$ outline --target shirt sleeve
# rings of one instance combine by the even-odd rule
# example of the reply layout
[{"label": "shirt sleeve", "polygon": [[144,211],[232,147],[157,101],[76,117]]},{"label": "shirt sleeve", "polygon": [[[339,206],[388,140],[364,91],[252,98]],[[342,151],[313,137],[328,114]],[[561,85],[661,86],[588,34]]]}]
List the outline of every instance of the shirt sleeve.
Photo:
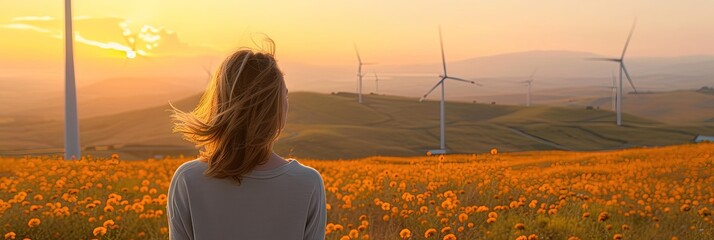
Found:
[{"label": "shirt sleeve", "polygon": [[311,197],[307,221],[305,231],[304,240],[318,240],[316,239],[325,240],[326,224],[327,217],[326,208],[326,201],[324,185],[323,179],[321,177],[318,172],[319,182],[316,187]]},{"label": "shirt sleeve", "polygon": [[181,172],[179,167],[175,172],[169,187],[169,193],[167,199],[167,209],[169,232],[169,240],[193,240],[193,231],[189,205],[188,204],[188,195],[187,195],[185,179],[181,178]]}]

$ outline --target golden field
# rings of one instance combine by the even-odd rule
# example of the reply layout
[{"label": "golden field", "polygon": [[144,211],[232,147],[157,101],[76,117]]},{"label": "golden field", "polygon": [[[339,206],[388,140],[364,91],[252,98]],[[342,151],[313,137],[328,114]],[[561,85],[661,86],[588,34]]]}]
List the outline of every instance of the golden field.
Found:
[{"label": "golden field", "polygon": [[[408,158],[374,157],[356,160],[298,160],[303,164],[312,166],[322,173],[327,194],[328,212],[327,239],[592,239],[714,239],[714,223],[710,212],[714,209],[714,144],[691,144],[686,145],[601,152],[567,152],[559,151],[413,157]],[[182,163],[192,159],[183,157],[157,160],[124,161],[118,156],[113,159],[94,159],[87,157],[79,161],[66,161],[50,156],[26,158],[0,158],[0,238],[13,239],[167,239],[166,194],[173,171]]]}]

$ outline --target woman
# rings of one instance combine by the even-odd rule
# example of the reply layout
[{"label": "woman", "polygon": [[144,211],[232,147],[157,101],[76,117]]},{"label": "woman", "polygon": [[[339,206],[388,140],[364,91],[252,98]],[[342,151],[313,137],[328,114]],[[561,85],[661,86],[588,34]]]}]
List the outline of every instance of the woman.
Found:
[{"label": "woman", "polygon": [[183,112],[172,105],[175,132],[183,133],[184,138],[202,148],[198,159],[184,163],[175,172],[169,188],[167,208],[170,238],[174,240],[193,239],[221,240],[228,239],[277,239],[324,239],[325,234],[326,212],[325,190],[321,176],[315,169],[302,165],[295,159],[284,159],[272,151],[272,145],[286,124],[288,106],[287,89],[281,72],[277,65],[272,52],[265,53],[242,49],[235,52],[225,60],[216,73],[196,108],[190,113]]}]

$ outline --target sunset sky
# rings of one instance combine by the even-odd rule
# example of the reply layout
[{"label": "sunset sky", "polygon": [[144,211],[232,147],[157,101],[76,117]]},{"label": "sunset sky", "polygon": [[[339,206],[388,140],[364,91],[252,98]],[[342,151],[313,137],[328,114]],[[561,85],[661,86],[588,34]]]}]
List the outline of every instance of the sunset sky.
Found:
[{"label": "sunset sky", "polygon": [[[545,1],[520,0],[502,1],[299,1],[219,1],[213,0],[191,1],[125,0],[119,1],[103,1],[75,0],[73,4],[76,21],[75,31],[90,41],[125,43],[118,22],[129,20],[128,28],[135,32],[148,25],[174,35],[174,39],[161,39],[161,49],[149,53],[155,56],[217,55],[242,45],[249,45],[251,33],[262,32],[274,39],[277,44],[277,54],[281,60],[319,65],[350,65],[354,60],[352,44],[357,43],[364,58],[374,62],[396,64],[426,63],[438,61],[438,24],[443,28],[448,58],[454,60],[512,52],[536,50],[563,50],[584,51],[607,55],[615,55],[619,53],[634,18],[638,17],[638,25],[632,41],[630,56],[670,56],[714,54],[714,14],[714,1],[703,0],[669,1],[660,0],[600,1],[551,0]],[[63,53],[60,38],[50,36],[62,32],[63,1],[34,0],[30,1],[4,1],[0,10],[0,49],[3,53],[0,60],[5,63],[15,60],[45,60],[61,62]],[[80,47],[77,58],[125,58],[122,52]]]}]

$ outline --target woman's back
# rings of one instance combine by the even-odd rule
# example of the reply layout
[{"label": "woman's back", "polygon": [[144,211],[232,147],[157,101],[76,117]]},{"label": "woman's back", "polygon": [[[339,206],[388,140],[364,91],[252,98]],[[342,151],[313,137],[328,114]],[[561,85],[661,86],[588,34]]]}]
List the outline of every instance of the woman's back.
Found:
[{"label": "woman's back", "polygon": [[167,211],[169,218],[171,238],[176,240],[191,239],[324,239],[326,218],[324,185],[320,175],[315,169],[305,166],[294,160],[271,170],[261,171],[254,170],[245,175],[239,186],[227,179],[220,179],[206,176],[207,163],[197,160],[184,163],[176,171],[169,190]]}]

